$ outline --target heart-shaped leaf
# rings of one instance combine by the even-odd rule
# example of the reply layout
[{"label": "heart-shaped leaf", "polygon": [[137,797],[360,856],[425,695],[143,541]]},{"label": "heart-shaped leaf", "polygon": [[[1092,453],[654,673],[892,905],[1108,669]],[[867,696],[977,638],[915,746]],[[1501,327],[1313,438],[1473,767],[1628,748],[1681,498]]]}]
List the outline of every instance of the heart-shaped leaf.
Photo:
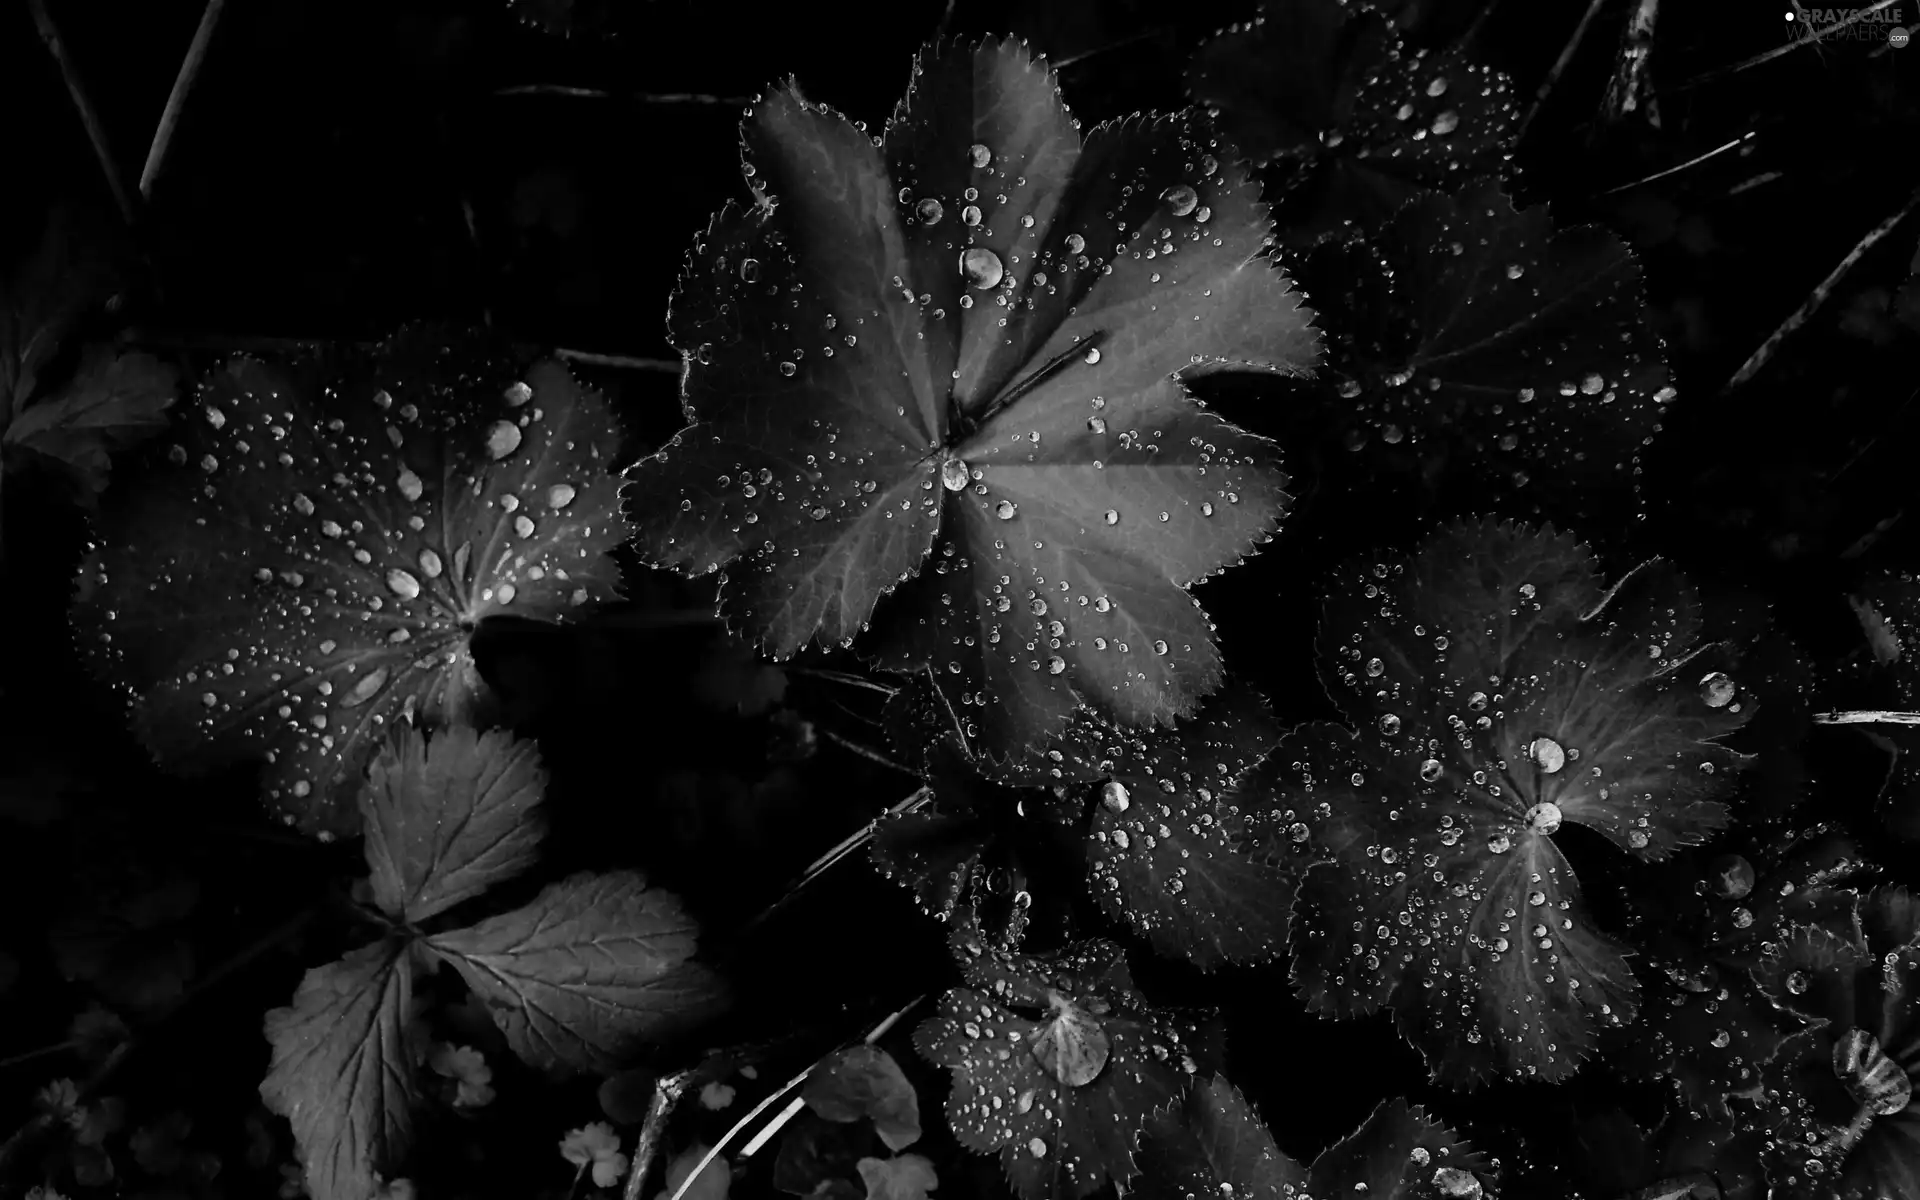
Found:
[{"label": "heart-shaped leaf", "polygon": [[882,616],[876,655],[888,666],[932,674],[987,745],[1004,754],[1056,733],[1084,702],[1129,725],[1186,716],[1221,677],[1209,624],[1184,589],[1239,559],[1272,531],[1286,502],[1270,444],[1221,421],[1187,396],[1182,378],[1227,367],[1299,374],[1315,362],[1317,340],[1287,279],[1262,253],[1269,226],[1255,186],[1191,115],[1113,122],[1082,136],[1060,103],[1051,74],[1015,42],[930,46],[881,142],[787,87],[757,104],[743,129],[755,207],[724,210],[697,243],[672,303],[671,336],[684,353],[687,430],[631,472],[626,501],[650,560],[694,574],[726,569],[721,610],[773,655],[789,655],[811,640],[846,644],[866,627],[883,595],[908,582]]},{"label": "heart-shaped leaf", "polygon": [[552,361],[521,371],[508,359],[416,335],[395,340],[365,362],[307,361],[277,366],[240,358],[215,371],[150,458],[149,474],[107,496],[72,618],[105,676],[132,693],[138,733],[162,763],[186,771],[263,757],[265,796],[288,822],[327,836],[357,831],[356,796],[377,741],[397,719],[467,715],[483,690],[467,644],[474,625],[493,614],[562,621],[615,594],[617,568],[607,555],[625,536],[607,463],[617,451],[618,430],[602,401]]},{"label": "heart-shaped leaf", "polygon": [[1258,162],[1280,160],[1283,189],[1280,223],[1288,243],[1301,245],[1345,224],[1375,229],[1411,198],[1432,190],[1451,190],[1475,176],[1496,174],[1503,168],[1519,124],[1510,82],[1503,74],[1470,62],[1458,49],[1435,53],[1407,48],[1385,15],[1371,4],[1331,0],[1269,0],[1256,20],[1226,29],[1199,49],[1189,69],[1189,87],[1196,100],[1219,113],[1221,127],[1241,151]]},{"label": "heart-shaped leaf", "polygon": [[1739,686],[1700,657],[1694,596],[1677,574],[1656,559],[1603,592],[1593,559],[1575,539],[1552,531],[1492,522],[1451,527],[1428,539],[1408,561],[1383,556],[1342,570],[1329,596],[1320,638],[1323,678],[1356,729],[1312,723],[1288,735],[1264,772],[1289,830],[1326,860],[1308,871],[1294,916],[1295,986],[1315,1011],[1347,1017],[1390,1005],[1438,1079],[1460,1085],[1500,1074],[1563,1079],[1591,1052],[1601,1030],[1632,1019],[1636,987],[1619,945],[1595,928],[1580,907],[1577,880],[1554,836],[1565,822],[1584,825],[1639,859],[1659,859],[1726,823],[1728,811],[1712,796],[1739,756],[1716,741],[1739,727],[1751,709],[1734,712]]},{"label": "heart-shaped leaf", "polygon": [[546,784],[535,746],[503,734],[455,727],[429,738],[404,725],[374,760],[360,801],[374,902],[394,919],[414,924],[480,894],[532,866],[545,829],[536,811]]},{"label": "heart-shaped leaf", "polygon": [[966,967],[970,986],[949,991],[941,1000],[940,1015],[919,1025],[914,1045],[927,1060],[952,1070],[953,1084],[947,1103],[948,1122],[962,1145],[981,1153],[997,1151],[1015,1190],[1027,1200],[1068,1200],[1093,1193],[1109,1181],[1123,1187],[1135,1173],[1134,1142],[1155,1112],[1178,1099],[1195,1070],[1211,1070],[1217,1052],[1196,1021],[1149,1008],[1134,990],[1118,945],[1092,940],[1048,957],[1001,955],[973,942]]},{"label": "heart-shaped leaf", "polygon": [[812,1070],[803,1094],[809,1106],[819,1115],[834,1122],[847,1123],[870,1117],[882,1142],[896,1153],[921,1138],[917,1093],[897,1062],[884,1049],[864,1044],[835,1053]]},{"label": "heart-shaped leaf", "polygon": [[1382,1102],[1358,1130],[1322,1153],[1313,1163],[1309,1187],[1311,1194],[1331,1197],[1363,1195],[1391,1200],[1427,1200],[1429,1196],[1452,1200],[1478,1200],[1496,1175],[1486,1156],[1473,1150],[1447,1127],[1400,1098]]}]

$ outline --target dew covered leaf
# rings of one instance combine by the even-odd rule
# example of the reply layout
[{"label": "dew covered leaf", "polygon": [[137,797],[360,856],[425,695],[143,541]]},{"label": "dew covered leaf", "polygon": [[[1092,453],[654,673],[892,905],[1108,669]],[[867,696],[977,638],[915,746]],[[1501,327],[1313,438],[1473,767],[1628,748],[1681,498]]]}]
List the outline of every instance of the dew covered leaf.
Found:
[{"label": "dew covered leaf", "polygon": [[673,300],[669,331],[687,361],[682,393],[690,427],[630,472],[626,500],[647,559],[694,575],[725,569],[721,611],[769,653],[788,656],[809,642],[847,643],[874,621],[877,660],[908,672],[929,667],[985,743],[1005,753],[1057,732],[1083,702],[1128,725],[1185,716],[1220,680],[1210,625],[1184,589],[1240,559],[1273,530],[1286,501],[1271,444],[1228,425],[1188,397],[1183,378],[1230,367],[1292,375],[1312,367],[1318,343],[1287,277],[1261,253],[1269,225],[1255,185],[1190,114],[1101,124],[1083,138],[1060,102],[1052,74],[1013,41],[928,47],[879,146],[842,116],[783,88],[756,106],[742,128],[758,205],[723,210],[696,244]]},{"label": "dew covered leaf", "polygon": [[410,968],[403,943],[390,940],[361,948],[337,962],[306,972],[289,1007],[272,1010],[266,1015],[265,1034],[272,1047],[272,1062],[260,1090],[268,1108],[289,1119],[313,1200],[370,1200],[380,1188],[380,1181],[403,1157],[413,1134],[412,1109],[418,1098],[414,1054],[405,1032],[412,1002]]},{"label": "dew covered leaf", "polygon": [[378,738],[407,715],[439,720],[471,713],[484,691],[467,644],[474,624],[494,614],[562,621],[615,594],[618,570],[608,554],[626,536],[607,463],[618,450],[618,429],[604,403],[551,360],[525,370],[483,348],[414,334],[396,339],[366,359],[313,359],[275,365],[241,357],[214,372],[149,455],[148,474],[105,496],[72,618],[103,675],[132,694],[135,727],[159,762],[188,772],[263,757],[266,799],[285,819],[315,833],[345,835],[358,829],[356,797]]},{"label": "dew covered leaf", "polygon": [[814,1067],[802,1094],[811,1108],[823,1118],[842,1124],[870,1118],[882,1142],[895,1153],[919,1140],[921,1133],[917,1094],[897,1062],[884,1049],[862,1044],[838,1052]]},{"label": "dew covered leaf", "polygon": [[1198,49],[1189,68],[1188,88],[1198,102],[1219,113],[1220,129],[1254,162],[1278,162],[1281,183],[1280,224],[1286,241],[1301,246],[1344,224],[1375,229],[1410,199],[1427,192],[1453,190],[1468,180],[1504,169],[1520,119],[1506,75],[1470,61],[1458,50],[1432,52],[1406,47],[1388,18],[1372,5],[1332,0],[1269,0],[1256,20],[1226,29]]},{"label": "dew covered leaf", "polygon": [[1744,1128],[1763,1136],[1761,1156],[1773,1194],[1789,1200],[1918,1200],[1920,1187],[1920,1107],[1912,1103],[1920,1071],[1920,901],[1902,888],[1882,887],[1858,896],[1856,909],[1846,919],[1807,926],[1775,945],[1775,960],[1758,973],[1773,995],[1809,1021],[1808,1027],[1790,1037],[1766,1069],[1764,1093],[1735,1110]]},{"label": "dew covered leaf", "polygon": [[969,986],[946,992],[937,1015],[919,1025],[913,1042],[924,1058],[953,1072],[946,1109],[949,1125],[962,1145],[981,1154],[997,1151],[1014,1189],[1026,1200],[1085,1197],[1110,1181],[1123,1187],[1136,1173],[1133,1148],[1155,1112],[1177,1101],[1195,1072],[1215,1070],[1219,1049],[1199,1018],[1150,1009],[1134,989],[1119,946],[1096,939],[1045,957],[1003,954],[973,942],[965,946],[963,964]]},{"label": "dew covered leaf", "polygon": [[856,1168],[865,1186],[868,1200],[928,1200],[929,1193],[937,1188],[939,1180],[932,1162],[921,1154],[904,1154],[885,1159],[865,1157],[858,1160]]},{"label": "dew covered leaf", "polygon": [[106,490],[113,453],[130,448],[167,426],[166,411],[176,398],[178,382],[176,370],[149,355],[137,352],[119,353],[99,347],[86,353],[75,376],[55,393],[23,410],[0,434],[0,442],[8,447],[28,450],[65,465],[86,496],[93,497]]},{"label": "dew covered leaf", "polygon": [[456,725],[429,738],[410,726],[402,726],[374,759],[360,802],[374,902],[393,919],[414,924],[448,909],[524,871],[535,862],[545,823],[536,811],[546,783],[535,745],[501,732],[482,732]]},{"label": "dew covered leaf", "polygon": [[1321,439],[1330,474],[1326,489],[1409,496],[1421,510],[1437,504],[1455,512],[1491,509],[1570,521],[1612,522],[1635,504],[1634,480],[1642,445],[1653,435],[1672,396],[1663,345],[1644,303],[1640,264],[1620,237],[1597,225],[1555,229],[1544,205],[1518,211],[1493,182],[1479,182],[1455,196],[1425,196],[1400,210],[1374,239],[1327,243],[1303,256],[1299,270],[1328,336],[1327,370],[1313,387],[1319,401],[1293,406],[1293,436]]},{"label": "dew covered leaf", "polygon": [[1304,725],[1284,740],[1260,773],[1281,821],[1323,860],[1306,874],[1294,915],[1295,987],[1316,1012],[1348,1017],[1390,1006],[1438,1080],[1461,1085],[1500,1075],[1563,1079],[1592,1051],[1602,1029],[1632,1019],[1637,989],[1620,945],[1594,927],[1580,905],[1578,881],[1554,837],[1564,822],[1583,825],[1638,859],[1657,860],[1725,825],[1729,813],[1714,796],[1742,758],[1719,742],[1750,715],[1737,682],[1712,668],[1711,645],[1700,645],[1694,593],[1668,564],[1654,559],[1603,591],[1594,561],[1578,540],[1552,530],[1484,521],[1452,526],[1428,538],[1409,559],[1384,556],[1342,569],[1327,600],[1319,644],[1324,682],[1355,727]]},{"label": "dew covered leaf", "polygon": [[1137,1190],[1148,1196],[1229,1196],[1245,1200],[1291,1200],[1307,1191],[1308,1169],[1279,1150],[1270,1132],[1236,1087],[1220,1074],[1202,1082],[1196,1081],[1180,1105],[1156,1113],[1140,1144],[1140,1165],[1144,1179]]},{"label": "dew covered leaf", "polygon": [[638,1048],[682,1030],[715,1011],[723,993],[718,978],[693,960],[697,929],[673,895],[648,887],[638,872],[620,871],[601,874],[581,873],[545,888],[529,905],[461,929],[430,936],[425,944],[455,967],[486,1006],[517,1055],[535,1067],[607,1072],[620,1068]]},{"label": "dew covered leaf", "polygon": [[1315,1196],[1340,1197],[1362,1195],[1381,1200],[1427,1200],[1432,1197],[1478,1200],[1496,1175],[1486,1155],[1473,1150],[1449,1128],[1426,1115],[1421,1108],[1398,1098],[1382,1102],[1356,1132],[1321,1153],[1312,1166],[1308,1191]]}]

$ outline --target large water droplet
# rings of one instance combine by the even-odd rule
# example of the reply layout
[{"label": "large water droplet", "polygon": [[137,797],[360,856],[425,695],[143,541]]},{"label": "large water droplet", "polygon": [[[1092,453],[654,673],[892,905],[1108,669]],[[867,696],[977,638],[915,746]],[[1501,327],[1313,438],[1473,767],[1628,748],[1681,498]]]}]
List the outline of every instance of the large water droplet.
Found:
[{"label": "large water droplet", "polygon": [[1401,718],[1395,714],[1389,713],[1379,717],[1378,726],[1382,734],[1389,736],[1398,735],[1402,725]]},{"label": "large water droplet", "polygon": [[1017,506],[1011,502],[1003,499],[998,502],[995,507],[995,515],[1002,520],[1012,520],[1017,513]]},{"label": "large water droplet", "polygon": [[948,458],[942,464],[941,477],[944,488],[949,491],[958,492],[966,488],[969,481],[969,468],[965,462],[956,458]]},{"label": "large water droplet", "polygon": [[976,144],[970,147],[969,154],[972,165],[978,169],[984,169],[990,166],[992,159],[990,148],[983,144]]},{"label": "large water droplet", "polygon": [[1723,899],[1740,900],[1749,895],[1755,885],[1756,873],[1750,862],[1742,855],[1729,853],[1716,857],[1709,869],[1710,885],[1715,895]]},{"label": "large water droplet", "polygon": [[486,447],[490,458],[496,461],[503,459],[514,452],[521,443],[522,433],[518,426],[511,422],[502,420],[494,423],[490,428],[487,436]]},{"label": "large water droplet", "polygon": [[923,225],[932,225],[937,223],[942,219],[944,212],[943,206],[937,199],[927,198],[920,201],[915,209],[916,215]]},{"label": "large water droplet", "polygon": [[1703,677],[1700,682],[1700,696],[1709,707],[1720,708],[1727,706],[1734,698],[1738,689],[1734,681],[1723,672],[1715,671]]},{"label": "large water droplet", "polygon": [[431,547],[420,551],[417,560],[424,574],[429,578],[437,578],[441,575],[443,568],[442,559]]},{"label": "large water droplet", "polygon": [[1197,193],[1192,187],[1182,184],[1168,188],[1162,195],[1161,199],[1167,203],[1173,215],[1177,217],[1187,216],[1197,207],[1198,201]]},{"label": "large water droplet", "polygon": [[386,577],[386,582],[390,591],[400,598],[410,600],[418,597],[421,589],[417,578],[407,571],[395,568],[389,571]]},{"label": "large water droplet", "polygon": [[1079,255],[1084,251],[1085,245],[1084,238],[1080,235],[1075,233],[1068,235],[1065,239],[1065,246],[1069,253]]},{"label": "large water droplet", "polygon": [[1525,819],[1533,833],[1544,835],[1553,835],[1560,827],[1564,818],[1560,808],[1552,802],[1541,802],[1530,807],[1525,815]]},{"label": "large water droplet", "polygon": [[1101,800],[1106,809],[1115,814],[1125,813],[1130,805],[1130,796],[1127,788],[1118,781],[1110,780],[1103,785]]},{"label": "large water droplet", "polygon": [[410,469],[403,468],[399,474],[396,481],[398,489],[408,501],[418,501],[423,494],[423,483],[419,476]]},{"label": "large water droplet", "polygon": [[533,389],[523,381],[516,381],[505,390],[504,395],[505,402],[511,407],[519,407],[529,402],[533,396]]},{"label": "large water droplet", "polygon": [[1443,772],[1443,764],[1436,759],[1428,758],[1421,763],[1419,770],[1419,777],[1423,782],[1431,783],[1437,780]]},{"label": "large water droplet", "polygon": [[548,490],[547,497],[547,502],[550,508],[557,510],[567,507],[576,497],[576,490],[572,485],[563,483],[551,486]]},{"label": "large water droplet", "polygon": [[336,702],[339,707],[350,709],[359,707],[376,695],[385,685],[389,677],[389,668],[382,666],[362,677],[343,695]]},{"label": "large water droplet", "polygon": [[992,250],[981,246],[965,250],[961,255],[960,266],[961,273],[971,287],[981,290],[990,290],[998,285],[1004,276],[1004,268],[999,256]]},{"label": "large water droplet", "polygon": [[1050,674],[1057,675],[1062,674],[1066,669],[1067,664],[1063,658],[1057,655],[1049,658],[1047,668]]},{"label": "large water droplet", "polygon": [[1529,744],[1527,750],[1529,757],[1544,774],[1556,774],[1566,765],[1566,755],[1564,748],[1554,739],[1546,737],[1537,737]]}]

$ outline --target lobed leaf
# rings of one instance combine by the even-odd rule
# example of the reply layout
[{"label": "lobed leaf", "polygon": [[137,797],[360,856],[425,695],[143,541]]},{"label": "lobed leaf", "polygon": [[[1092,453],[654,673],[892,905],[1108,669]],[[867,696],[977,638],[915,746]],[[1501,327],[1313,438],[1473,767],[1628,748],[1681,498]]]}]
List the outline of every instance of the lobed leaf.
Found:
[{"label": "lobed leaf", "polygon": [[1487,1156],[1473,1150],[1449,1128],[1426,1115],[1421,1108],[1398,1098],[1382,1102],[1357,1131],[1323,1152],[1313,1163],[1309,1186],[1311,1194],[1331,1197],[1363,1194],[1388,1200],[1424,1200],[1429,1196],[1477,1200],[1496,1173]]},{"label": "lobed leaf", "polygon": [[1322,862],[1308,870],[1294,917],[1294,986],[1314,1010],[1342,1018],[1392,1006],[1405,1037],[1421,1048],[1436,1079],[1459,1085],[1501,1074],[1563,1079],[1593,1050],[1601,1030],[1633,1018],[1636,987],[1620,946],[1587,922],[1572,869],[1554,838],[1565,822],[1587,826],[1636,858],[1659,859],[1725,825],[1729,814],[1713,795],[1739,757],[1718,742],[1748,717],[1734,682],[1702,660],[1692,592],[1665,563],[1647,563],[1604,592],[1586,548],[1553,530],[1488,522],[1450,527],[1428,539],[1408,561],[1383,558],[1344,569],[1328,599],[1320,639],[1323,678],[1356,727],[1305,725],[1284,740],[1263,774],[1291,839],[1310,844]]},{"label": "lobed leaf", "polygon": [[855,1166],[865,1186],[868,1200],[925,1200],[938,1185],[938,1176],[931,1161],[922,1155],[904,1154],[885,1159],[862,1157]]},{"label": "lobed leaf", "polygon": [[279,366],[237,358],[205,381],[140,485],[111,493],[96,526],[98,549],[84,571],[72,617],[103,675],[132,693],[136,730],[161,763],[194,771],[263,757],[265,796],[288,822],[327,836],[357,832],[356,797],[376,744],[394,722],[416,716],[437,720],[469,714],[484,691],[467,645],[474,626],[491,615],[566,621],[589,602],[614,597],[618,573],[608,554],[625,536],[607,463],[617,451],[618,431],[602,402],[553,361],[523,371],[478,346],[448,345],[417,334],[390,341],[366,362],[311,361]]},{"label": "lobed leaf", "polygon": [[106,489],[112,454],[129,448],[166,427],[165,412],[176,399],[177,371],[145,353],[116,354],[96,348],[85,355],[74,378],[55,394],[25,409],[0,434],[0,445],[28,450],[65,465],[89,498]]},{"label": "lobed leaf", "polygon": [[309,1191],[316,1200],[372,1200],[407,1150],[413,1131],[411,1110],[418,1099],[414,1054],[405,1030],[411,1007],[411,969],[404,943],[390,940],[361,948],[337,962],[306,972],[289,1007],[272,1010],[266,1015],[265,1034],[272,1047],[272,1062],[260,1090],[267,1107],[290,1120]]},{"label": "lobed leaf", "polygon": [[432,935],[423,943],[457,970],[484,1003],[517,1055],[534,1067],[608,1072],[622,1066],[638,1047],[678,1031],[710,1013],[721,997],[721,982],[693,960],[697,930],[673,896],[647,887],[639,873],[623,871],[604,874],[580,873],[544,889],[529,905],[466,928]]},{"label": "lobed leaf", "polygon": [[813,1110],[827,1120],[845,1124],[870,1117],[881,1140],[895,1154],[920,1139],[921,1131],[917,1094],[897,1062],[885,1050],[869,1045],[859,1045],[838,1052],[813,1068],[802,1095]]},{"label": "lobed leaf", "polygon": [[963,1146],[981,1153],[997,1151],[1014,1189],[1027,1200],[1089,1196],[1109,1181],[1123,1188],[1136,1173],[1133,1153],[1136,1139],[1156,1112],[1177,1100],[1193,1072],[1212,1068],[1218,1052],[1197,1021],[1148,1008],[1133,987],[1118,945],[1091,940],[1046,957],[1000,954],[973,943],[966,966],[970,986],[950,991],[941,1000],[940,1015],[919,1025],[914,1044],[925,1059],[952,1070],[953,1084],[947,1100],[948,1123]]},{"label": "lobed leaf", "polygon": [[742,128],[756,206],[725,209],[697,242],[672,303],[671,333],[687,364],[682,390],[690,426],[631,473],[626,502],[649,560],[694,574],[726,569],[721,610],[773,655],[789,655],[811,640],[846,644],[876,620],[878,662],[933,677],[989,748],[1006,755],[1059,732],[1083,703],[1124,724],[1144,724],[1188,714],[1221,676],[1210,627],[1184,589],[1235,561],[1271,532],[1286,502],[1270,445],[1212,416],[1186,395],[1182,377],[1232,366],[1294,374],[1312,366],[1318,344],[1288,280],[1261,255],[1268,229],[1256,188],[1190,116],[1127,119],[1079,136],[1046,69],[1014,42],[929,46],[880,144],[790,86],[758,104]]},{"label": "lobed leaf", "polygon": [[1292,1200],[1306,1193],[1309,1181],[1308,1169],[1279,1150],[1270,1132],[1236,1087],[1220,1074],[1204,1082],[1196,1082],[1181,1104],[1157,1113],[1143,1136],[1139,1154],[1144,1178],[1137,1190],[1149,1197],[1219,1195],[1255,1200]]},{"label": "lobed leaf", "polygon": [[455,726],[430,738],[404,725],[373,761],[360,803],[374,902],[393,919],[417,924],[527,870],[534,863],[545,824],[535,811],[546,785],[535,746],[505,734]]}]

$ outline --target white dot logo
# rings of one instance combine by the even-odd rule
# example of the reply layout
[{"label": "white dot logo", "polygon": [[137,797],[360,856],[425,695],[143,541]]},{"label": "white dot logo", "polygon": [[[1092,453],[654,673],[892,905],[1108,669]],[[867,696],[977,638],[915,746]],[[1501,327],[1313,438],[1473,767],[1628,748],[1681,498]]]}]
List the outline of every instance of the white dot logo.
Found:
[{"label": "white dot logo", "polygon": [[1906,47],[1910,39],[1910,32],[1906,28],[1897,26],[1889,30],[1888,37],[1888,43],[1892,48],[1897,49]]}]

